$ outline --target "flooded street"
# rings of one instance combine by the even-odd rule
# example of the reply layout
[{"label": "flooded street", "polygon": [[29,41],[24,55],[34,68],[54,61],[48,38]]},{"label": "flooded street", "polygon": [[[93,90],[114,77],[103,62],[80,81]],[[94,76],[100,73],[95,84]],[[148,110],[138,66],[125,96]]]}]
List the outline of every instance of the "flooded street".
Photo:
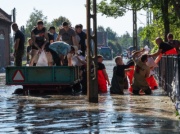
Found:
[{"label": "flooded street", "polygon": [[[0,77],[0,134],[12,133],[13,134],[62,134],[100,134],[117,134],[121,133],[134,134],[180,134],[180,120],[176,116],[176,112],[174,106],[169,97],[163,95],[163,91],[159,89],[150,96],[137,96],[129,95],[127,91],[125,91],[125,95],[110,95],[110,93],[104,94],[99,94],[99,103],[97,104],[88,102],[86,96],[82,95],[78,96],[66,95],[27,96],[11,95],[18,86],[4,86],[5,79],[2,73]],[[112,72],[114,64],[114,61],[105,61],[106,69],[111,80],[112,77]]]}]

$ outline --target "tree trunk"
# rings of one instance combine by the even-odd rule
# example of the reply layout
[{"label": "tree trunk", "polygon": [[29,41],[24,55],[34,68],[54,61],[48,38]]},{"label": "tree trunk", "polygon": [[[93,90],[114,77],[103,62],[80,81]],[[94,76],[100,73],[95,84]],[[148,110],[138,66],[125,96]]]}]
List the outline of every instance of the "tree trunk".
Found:
[{"label": "tree trunk", "polygon": [[167,41],[167,35],[170,31],[169,16],[168,18],[169,14],[168,16],[168,10],[169,0],[162,0],[161,8],[162,12],[164,27],[164,40]]},{"label": "tree trunk", "polygon": [[180,1],[178,0],[171,0],[172,5],[173,4],[175,12],[178,18],[180,19]]}]

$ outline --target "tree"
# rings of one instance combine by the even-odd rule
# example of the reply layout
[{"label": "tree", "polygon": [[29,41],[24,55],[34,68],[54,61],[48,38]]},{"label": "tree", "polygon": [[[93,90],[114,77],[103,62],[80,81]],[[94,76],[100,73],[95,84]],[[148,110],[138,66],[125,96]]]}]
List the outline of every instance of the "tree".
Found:
[{"label": "tree", "polygon": [[108,39],[113,40],[117,40],[116,37],[117,37],[117,33],[113,31],[110,27],[107,27],[106,30],[108,37]]},{"label": "tree", "polygon": [[65,17],[61,16],[55,19],[51,22],[53,26],[57,28],[61,26],[64,21],[65,23],[65,21],[69,23],[70,26],[71,24],[71,23],[69,19]]},{"label": "tree", "polygon": [[98,26],[97,29],[98,32],[105,32],[105,30],[103,26]]},{"label": "tree", "polygon": [[109,2],[106,0],[101,0],[101,1],[98,5],[98,12],[101,12],[103,16],[104,15],[106,15],[108,17],[119,17],[124,15],[127,11],[131,10],[135,10],[137,11],[143,9],[151,9],[153,12],[156,11],[159,17],[163,20],[164,32],[164,39],[167,40],[167,38],[166,37],[170,30],[169,15],[169,7],[173,6],[174,5],[174,1],[177,1],[175,0],[110,0],[110,2]]},{"label": "tree", "polygon": [[37,21],[40,20],[42,20],[45,26],[47,23],[47,16],[44,16],[42,11],[40,10],[38,10],[34,8],[32,13],[30,15],[29,19],[26,24],[26,26],[25,33],[26,37],[30,37],[31,32],[35,25],[36,26],[37,25]]}]

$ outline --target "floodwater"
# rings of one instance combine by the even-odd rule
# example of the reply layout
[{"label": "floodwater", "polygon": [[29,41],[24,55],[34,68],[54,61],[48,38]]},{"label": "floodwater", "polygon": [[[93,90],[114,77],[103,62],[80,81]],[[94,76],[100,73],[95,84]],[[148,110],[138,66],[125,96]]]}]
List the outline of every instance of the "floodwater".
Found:
[{"label": "floodwater", "polygon": [[[175,110],[174,106],[169,97],[163,95],[163,91],[160,89],[154,92],[154,94],[150,96],[137,96],[129,95],[127,91],[125,91],[125,95],[121,95],[99,94],[99,103],[97,104],[88,102],[86,96],[82,95],[78,96],[66,95],[56,95],[34,96],[25,96],[11,95],[18,86],[4,86],[4,76],[0,75],[0,134],[50,134],[98,134],[117,134],[121,133],[134,134],[171,134],[180,133],[180,120],[176,117]],[[109,77],[112,78],[112,70],[114,65],[114,61],[105,61],[105,63]]]}]

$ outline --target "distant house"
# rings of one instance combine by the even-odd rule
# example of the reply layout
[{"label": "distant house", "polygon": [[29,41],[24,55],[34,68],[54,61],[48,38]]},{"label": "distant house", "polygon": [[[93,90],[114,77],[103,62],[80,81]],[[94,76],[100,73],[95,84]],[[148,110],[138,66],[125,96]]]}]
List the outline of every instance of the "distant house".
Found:
[{"label": "distant house", "polygon": [[10,27],[12,22],[11,21],[11,15],[9,15],[4,11],[0,8],[0,67],[5,67],[10,64],[10,39],[11,27]]}]

